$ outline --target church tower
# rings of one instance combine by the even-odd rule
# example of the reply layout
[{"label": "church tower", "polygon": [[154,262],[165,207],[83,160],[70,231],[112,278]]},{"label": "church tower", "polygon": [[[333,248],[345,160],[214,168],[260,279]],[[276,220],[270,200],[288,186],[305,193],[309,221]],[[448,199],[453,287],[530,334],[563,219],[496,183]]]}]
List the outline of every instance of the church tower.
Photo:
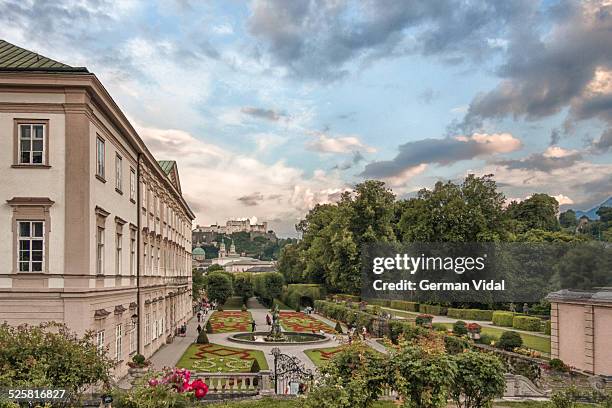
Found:
[{"label": "church tower", "polygon": [[225,244],[223,240],[222,239],[219,248],[218,258],[222,258],[226,257],[226,249]]}]

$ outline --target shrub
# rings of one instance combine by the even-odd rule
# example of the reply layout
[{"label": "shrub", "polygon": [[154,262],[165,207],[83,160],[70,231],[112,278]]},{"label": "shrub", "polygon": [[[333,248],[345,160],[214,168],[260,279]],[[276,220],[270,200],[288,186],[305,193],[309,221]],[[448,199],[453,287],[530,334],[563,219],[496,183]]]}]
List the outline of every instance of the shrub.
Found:
[{"label": "shrub", "polygon": [[206,328],[205,328],[206,333],[210,334],[214,333],[213,332],[212,326],[209,319],[206,324]]},{"label": "shrub", "polygon": [[549,364],[551,369],[556,371],[563,372],[567,372],[570,370],[568,366],[560,359],[556,358],[550,360]]},{"label": "shrub", "polygon": [[419,307],[419,311],[422,313],[430,314],[435,315],[442,315],[442,306],[438,305],[434,305],[420,304]]},{"label": "shrub", "polygon": [[136,354],[132,357],[132,361],[135,365],[139,366],[143,366],[145,364],[146,358],[141,354]]},{"label": "shrub", "polygon": [[216,309],[217,311],[222,312],[224,311],[224,309],[223,305],[218,305]]},{"label": "shrub", "polygon": [[466,323],[464,321],[458,320],[453,325],[453,333],[459,336],[466,335],[468,331]]},{"label": "shrub", "polygon": [[340,322],[336,322],[335,329],[335,330],[338,334],[342,334],[343,332]]},{"label": "shrub", "polygon": [[421,314],[416,317],[416,325],[419,326],[431,326],[433,318],[433,316],[431,315],[425,314]]},{"label": "shrub", "polygon": [[522,339],[519,333],[512,331],[505,331],[501,336],[497,343],[497,347],[510,351],[517,347],[521,347],[523,343]]},{"label": "shrub", "polygon": [[495,311],[492,316],[492,320],[493,324],[498,326],[505,327],[512,327],[513,323],[514,313],[510,312],[500,311]]},{"label": "shrub", "polygon": [[209,340],[208,338],[205,330],[201,330],[199,334],[198,335],[196,342],[198,344],[209,344]]},{"label": "shrub", "polygon": [[417,312],[419,311],[419,304],[415,302],[411,302],[398,300],[393,300],[391,301],[390,302],[390,308],[402,310],[406,311]]},{"label": "shrub", "polygon": [[551,399],[552,406],[555,408],[574,408],[576,405],[576,391],[575,387],[570,387],[570,388],[563,390],[558,391],[552,394]]},{"label": "shrub", "polygon": [[444,343],[445,349],[447,353],[452,355],[462,353],[467,349],[469,349],[469,344],[467,340],[458,337],[452,336],[444,336]]},{"label": "shrub", "polygon": [[294,310],[298,307],[300,307],[302,298],[308,298],[313,301],[319,300],[325,298],[326,290],[323,285],[313,284],[288,284],[283,290],[280,299],[287,305]]},{"label": "shrub", "polygon": [[382,299],[369,299],[368,302],[373,305],[377,305],[383,307],[390,307],[391,303],[391,301],[390,300]]},{"label": "shrub", "polygon": [[251,279],[251,273],[240,273],[235,276],[233,283],[234,295],[242,298],[244,303],[251,297],[254,295],[253,283]]},{"label": "shrub", "polygon": [[258,373],[261,369],[257,359],[254,359],[250,369],[251,374],[252,373]]},{"label": "shrub", "polygon": [[415,325],[408,322],[398,321],[389,321],[389,337],[391,341],[396,345],[401,334],[407,342],[419,336],[427,334],[428,330],[419,326],[415,326]]},{"label": "shrub", "polygon": [[540,331],[541,329],[542,322],[540,318],[527,316],[515,316],[513,319],[513,323],[512,327],[517,329],[529,331]]},{"label": "shrub", "polygon": [[551,335],[551,321],[549,320],[548,319],[545,323],[545,334],[550,335]]},{"label": "shrub", "polygon": [[459,319],[471,320],[486,321],[492,321],[493,311],[491,310],[469,309],[464,309],[448,308],[447,316]]},{"label": "shrub", "polygon": [[246,305],[243,304],[241,308],[242,313],[243,312],[247,312],[248,309],[247,309]]},{"label": "shrub", "polygon": [[441,332],[447,332],[448,330],[445,324],[443,323],[433,323],[432,326],[433,330]]},{"label": "shrub", "polygon": [[459,408],[479,408],[490,407],[494,398],[503,396],[505,385],[504,368],[502,363],[495,355],[471,351],[454,356],[454,360],[457,367],[457,373],[450,389],[450,395]]},{"label": "shrub", "polygon": [[494,336],[486,334],[481,334],[479,339],[476,340],[477,343],[486,345],[490,345],[494,342],[498,340],[498,338]]}]

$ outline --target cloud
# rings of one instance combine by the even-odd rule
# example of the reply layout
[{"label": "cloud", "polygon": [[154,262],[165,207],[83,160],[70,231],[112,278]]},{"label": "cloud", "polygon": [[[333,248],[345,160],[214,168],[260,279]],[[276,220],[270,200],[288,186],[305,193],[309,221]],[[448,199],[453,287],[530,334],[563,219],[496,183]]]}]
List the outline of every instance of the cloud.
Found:
[{"label": "cloud", "polygon": [[321,153],[349,153],[357,151],[363,151],[371,153],[377,151],[372,147],[368,146],[361,142],[358,137],[353,135],[339,136],[328,136],[327,134],[320,132],[315,132],[314,137],[316,139],[307,142],[306,147],[309,150]]},{"label": "cloud", "polygon": [[268,109],[253,107],[243,107],[240,111],[244,114],[258,118],[273,121],[277,121],[282,118],[287,116],[286,114],[272,109]]},{"label": "cloud", "polygon": [[566,196],[562,194],[557,194],[559,195],[553,195],[552,197],[556,199],[560,206],[561,205],[567,205],[574,204],[574,202],[571,198]]},{"label": "cloud", "polygon": [[428,164],[449,165],[459,161],[470,160],[478,157],[514,151],[522,147],[521,141],[508,133],[488,134],[475,133],[470,136],[458,136],[453,138],[435,139],[425,139],[406,143],[398,147],[399,152],[397,156],[391,160],[368,163],[361,175],[368,178],[386,178],[398,177],[404,179],[422,165]]},{"label": "cloud", "polygon": [[582,159],[582,153],[575,150],[567,150],[557,146],[550,146],[542,153],[534,153],[522,159],[510,160],[500,160],[495,162],[496,164],[504,166],[510,169],[519,169],[536,170],[545,172],[549,172],[553,170],[572,166],[575,163]]},{"label": "cloud", "polygon": [[348,160],[336,165],[332,169],[342,170],[347,170],[354,167],[360,163],[365,160],[365,158],[362,153],[358,151],[354,151],[353,153],[352,151],[352,159]]},{"label": "cloud", "polygon": [[[288,166],[282,159],[271,164],[266,164],[249,155],[240,154],[203,141],[182,130],[145,127],[132,120],[136,129],[157,159],[177,159],[184,194],[196,213],[198,223],[203,224],[223,220],[229,217],[255,216],[262,220],[275,220],[272,226],[281,235],[295,235],[294,225],[304,214],[316,204],[337,201],[341,193],[350,187],[335,174],[317,170],[310,177],[299,169]],[[259,205],[267,201],[271,201],[271,205]]]},{"label": "cloud", "polygon": [[379,59],[416,53],[424,55],[439,55],[450,61],[459,62],[466,58],[481,60],[484,55],[500,50],[499,41],[491,43],[491,38],[499,38],[500,27],[511,21],[519,20],[535,6],[528,1],[502,2],[488,2],[482,1],[449,3],[442,0],[411,2],[400,0],[391,0],[381,4],[379,0],[254,0],[251,4],[251,14],[248,21],[249,30],[259,42],[259,48],[268,54],[273,64],[283,67],[289,74],[301,78],[325,81],[341,78],[351,71],[353,62],[369,63]]}]

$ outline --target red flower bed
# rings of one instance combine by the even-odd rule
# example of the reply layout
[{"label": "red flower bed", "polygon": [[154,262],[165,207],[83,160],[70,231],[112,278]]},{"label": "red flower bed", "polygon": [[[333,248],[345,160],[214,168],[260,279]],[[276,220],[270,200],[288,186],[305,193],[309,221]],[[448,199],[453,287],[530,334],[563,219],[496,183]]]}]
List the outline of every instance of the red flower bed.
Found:
[{"label": "red flower bed", "polygon": [[212,327],[213,333],[237,332],[246,331],[250,331],[251,316],[249,312],[235,311],[215,311],[209,320]]},{"label": "red flower bed", "polygon": [[325,323],[301,312],[280,312],[281,325],[288,331],[301,332],[317,332],[322,331],[326,333],[335,333],[334,329]]}]

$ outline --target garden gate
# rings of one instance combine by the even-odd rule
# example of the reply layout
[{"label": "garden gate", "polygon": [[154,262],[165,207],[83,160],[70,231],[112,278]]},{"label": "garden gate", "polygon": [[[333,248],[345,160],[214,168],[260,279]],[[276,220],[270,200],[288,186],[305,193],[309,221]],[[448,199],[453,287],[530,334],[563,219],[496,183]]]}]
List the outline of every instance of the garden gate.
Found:
[{"label": "garden gate", "polygon": [[312,385],[314,379],[314,375],[310,369],[306,369],[303,364],[298,358],[281,353],[279,348],[276,347],[271,350],[271,353],[274,357],[274,369],[272,377],[276,394],[292,394],[294,395],[307,393]]}]

